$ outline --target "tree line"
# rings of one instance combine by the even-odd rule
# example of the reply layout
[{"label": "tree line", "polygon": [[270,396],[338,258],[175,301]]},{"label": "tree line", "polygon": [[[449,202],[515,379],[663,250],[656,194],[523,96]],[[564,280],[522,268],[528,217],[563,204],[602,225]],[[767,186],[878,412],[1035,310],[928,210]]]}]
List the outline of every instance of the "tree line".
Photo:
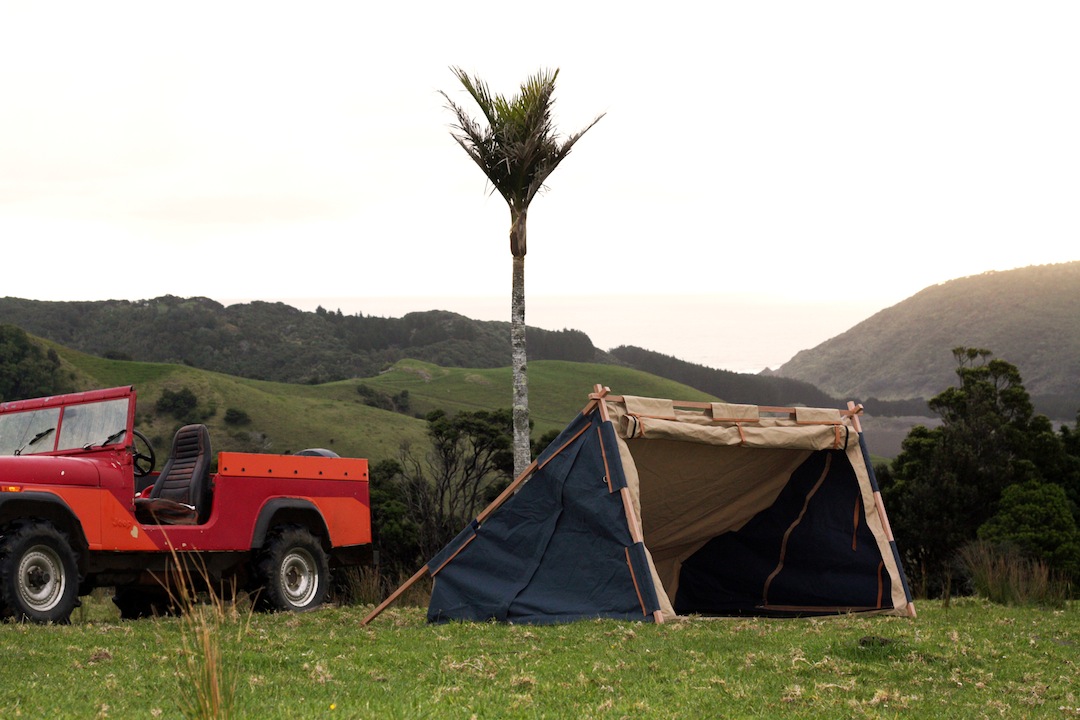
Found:
[{"label": "tree line", "polygon": [[1080,577],[1080,412],[1075,426],[1064,425],[1057,431],[1045,415],[1036,414],[1017,367],[985,349],[961,347],[954,349],[957,383],[930,399],[929,405],[942,421],[938,427],[915,426],[903,442],[901,453],[889,464],[875,468],[905,566],[918,594],[923,596],[948,595],[964,579],[957,560],[966,546],[982,541],[1039,561],[1068,581]]},{"label": "tree line", "polygon": [[[473,320],[444,310],[410,313],[400,319],[345,314],[320,307],[309,313],[281,303],[256,302],[226,306],[209,299],[166,296],[146,301],[52,302],[0,298],[0,322],[12,322],[28,332],[79,351],[111,359],[176,363],[245,378],[304,384],[314,384],[358,377],[371,377],[403,358],[417,359],[445,367],[502,368],[510,364],[509,323]],[[833,408],[855,398],[833,398],[809,383],[789,378],[733,372],[704,366],[633,346],[622,346],[606,353],[596,348],[587,334],[575,329],[550,330],[528,327],[527,332],[530,359],[621,364],[685,384],[729,402],[771,405],[800,404]],[[878,415],[928,415],[925,399],[906,401],[871,401],[872,413]]]},{"label": "tree line", "polygon": [[[449,367],[495,368],[510,365],[509,322],[476,321],[455,313],[438,310],[410,313],[401,318],[349,315],[320,307],[309,313],[281,303],[255,302],[225,306],[211,299],[165,296],[142,301],[49,302],[0,297],[0,323],[14,324],[29,333],[80,351],[111,359],[175,363],[247,378],[312,385],[357,377],[371,377],[401,359],[410,358]],[[534,360],[565,360],[583,362],[611,362],[583,332],[575,330],[549,330],[529,327],[528,334]]]},{"label": "tree line", "polygon": [[44,350],[21,329],[10,325],[0,325],[0,402],[69,392],[74,388],[71,379],[64,374],[59,356],[53,349]]}]

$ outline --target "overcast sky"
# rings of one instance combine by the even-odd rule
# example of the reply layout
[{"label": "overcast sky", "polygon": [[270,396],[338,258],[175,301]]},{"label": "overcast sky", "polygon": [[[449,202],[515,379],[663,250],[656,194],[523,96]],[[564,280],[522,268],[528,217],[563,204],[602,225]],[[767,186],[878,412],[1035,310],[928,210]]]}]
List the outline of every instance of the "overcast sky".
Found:
[{"label": "overcast sky", "polygon": [[[448,66],[458,65],[507,95],[540,67],[559,68],[555,122],[568,134],[607,114],[575,147],[530,209],[526,284],[531,325],[584,328],[603,347],[576,298],[596,295],[632,326],[636,314],[672,301],[685,310],[659,323],[686,337],[716,332],[709,320],[732,308],[743,318],[769,320],[769,306],[798,303],[807,317],[776,334],[810,333],[763,364],[775,364],[929,285],[986,271],[1080,259],[1080,2],[733,2],[642,5],[608,2],[495,3],[39,2],[0,0],[0,240],[4,255],[0,295],[47,300],[143,299],[165,294],[286,301],[388,315],[414,301],[461,311],[498,297],[499,318],[509,318],[508,210],[449,134],[450,115],[440,90],[468,104]],[[833,319],[809,328],[813,316]],[[758,342],[744,335],[724,343]]]}]

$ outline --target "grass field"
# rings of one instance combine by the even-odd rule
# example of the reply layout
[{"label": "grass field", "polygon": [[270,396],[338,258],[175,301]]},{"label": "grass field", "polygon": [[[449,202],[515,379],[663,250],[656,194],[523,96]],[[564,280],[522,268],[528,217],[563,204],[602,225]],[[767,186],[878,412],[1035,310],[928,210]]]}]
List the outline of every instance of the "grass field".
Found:
[{"label": "grass field", "polygon": [[[242,612],[218,621],[215,631],[235,718],[703,718],[782,717],[805,718],[971,718],[1080,717],[1080,626],[1076,602],[1062,610],[1008,608],[973,599],[954,599],[949,607],[931,601],[919,604],[919,618],[863,617],[786,620],[746,618],[684,621],[662,625],[601,621],[552,626],[481,624],[428,625],[420,608],[391,608],[365,629],[358,624],[370,607],[330,607],[303,615],[252,615]],[[78,612],[71,626],[0,625],[0,718],[181,718],[179,703],[191,678],[185,660],[192,652],[192,623],[175,618],[119,622],[106,598],[94,598]]]}]

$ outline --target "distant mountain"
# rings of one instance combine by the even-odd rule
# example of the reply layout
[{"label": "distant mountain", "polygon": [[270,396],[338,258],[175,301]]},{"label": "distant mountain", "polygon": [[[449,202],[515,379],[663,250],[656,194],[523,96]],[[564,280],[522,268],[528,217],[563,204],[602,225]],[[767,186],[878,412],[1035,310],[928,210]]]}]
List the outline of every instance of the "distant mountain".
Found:
[{"label": "distant mountain", "polygon": [[987,348],[997,357],[1016,365],[1039,411],[1058,419],[1072,420],[1080,408],[1080,261],[965,277],[929,287],[901,303],[880,312],[842,334],[795,356],[775,372],[777,376],[805,381],[834,396],[890,400],[931,397],[955,383],[955,363],[950,350],[959,346]]}]

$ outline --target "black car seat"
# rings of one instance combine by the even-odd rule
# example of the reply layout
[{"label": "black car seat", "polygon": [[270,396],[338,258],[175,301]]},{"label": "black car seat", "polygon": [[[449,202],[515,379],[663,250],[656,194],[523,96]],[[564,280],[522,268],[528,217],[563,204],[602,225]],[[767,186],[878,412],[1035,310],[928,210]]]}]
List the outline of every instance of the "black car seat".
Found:
[{"label": "black car seat", "polygon": [[212,457],[208,428],[200,423],[181,427],[175,434],[170,455],[148,496],[135,498],[136,519],[144,523],[190,525],[204,522],[209,514],[211,501],[210,468]]}]

